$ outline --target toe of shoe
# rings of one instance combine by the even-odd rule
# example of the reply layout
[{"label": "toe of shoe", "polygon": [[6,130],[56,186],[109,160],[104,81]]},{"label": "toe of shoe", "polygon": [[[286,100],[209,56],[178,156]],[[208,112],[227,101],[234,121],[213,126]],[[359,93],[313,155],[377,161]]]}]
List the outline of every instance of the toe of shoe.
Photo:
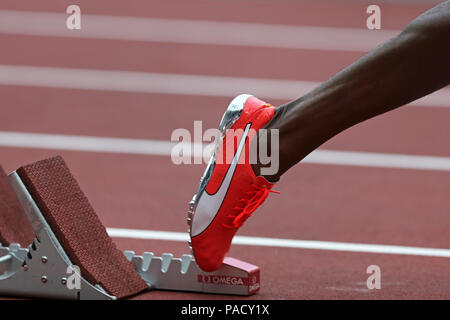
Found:
[{"label": "toe of shoe", "polygon": [[212,245],[201,241],[197,241],[194,237],[192,240],[192,249],[196,262],[200,268],[204,271],[209,272],[215,271],[220,268],[225,258],[226,252],[228,250],[220,250]]}]

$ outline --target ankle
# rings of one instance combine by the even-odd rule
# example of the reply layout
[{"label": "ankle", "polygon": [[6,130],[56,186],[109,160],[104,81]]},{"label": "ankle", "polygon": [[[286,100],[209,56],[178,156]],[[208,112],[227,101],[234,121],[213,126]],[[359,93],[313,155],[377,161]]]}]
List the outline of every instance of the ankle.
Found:
[{"label": "ankle", "polygon": [[251,166],[256,177],[261,176],[271,183],[275,183],[279,181],[281,175],[277,174],[279,173],[272,175],[261,175],[261,170],[262,166],[259,164],[251,164]]},{"label": "ankle", "polygon": [[270,130],[273,129],[280,129],[280,125],[284,114],[286,110],[286,105],[283,105],[276,108],[274,114],[272,118],[263,128],[264,129]]},{"label": "ankle", "polygon": [[[258,146],[256,150],[260,150],[260,144],[263,140],[271,146],[265,146],[264,150],[270,150],[272,155],[274,151],[275,152],[279,154],[276,158],[279,163],[277,164],[278,170],[274,173],[267,174],[263,174],[265,170],[263,169],[269,167],[269,165],[265,165],[260,162],[259,156],[256,157],[257,162],[251,164],[253,171],[256,176],[261,176],[265,178],[268,182],[274,183],[279,181],[281,176],[280,168],[280,164],[283,160],[281,156],[283,154],[280,149],[282,148],[282,144],[278,142],[278,147],[275,151],[272,147],[270,138],[268,139],[260,139],[258,135],[258,138],[252,143],[258,143]],[[275,111],[274,115],[270,121],[262,128],[268,131],[273,130],[278,130],[284,114],[285,110],[285,106],[279,106]],[[268,171],[271,172],[272,170]],[[272,163],[269,164],[272,165]]]}]

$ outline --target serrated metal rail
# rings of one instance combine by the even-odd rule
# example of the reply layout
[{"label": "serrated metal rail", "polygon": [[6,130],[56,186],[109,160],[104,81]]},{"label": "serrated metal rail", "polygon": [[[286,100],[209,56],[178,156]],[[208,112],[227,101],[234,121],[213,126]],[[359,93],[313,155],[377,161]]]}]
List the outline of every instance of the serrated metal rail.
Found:
[{"label": "serrated metal rail", "polygon": [[220,268],[213,272],[205,272],[200,269],[196,263],[192,255],[185,254],[178,258],[169,253],[162,254],[160,257],[155,255],[151,252],[145,252],[141,255],[137,255],[132,251],[125,251],[125,255],[128,260],[132,262],[136,270],[144,281],[146,281],[151,289],[183,291],[246,296],[251,295],[259,291],[260,285],[260,269],[256,266],[241,261],[233,258],[226,258]]}]

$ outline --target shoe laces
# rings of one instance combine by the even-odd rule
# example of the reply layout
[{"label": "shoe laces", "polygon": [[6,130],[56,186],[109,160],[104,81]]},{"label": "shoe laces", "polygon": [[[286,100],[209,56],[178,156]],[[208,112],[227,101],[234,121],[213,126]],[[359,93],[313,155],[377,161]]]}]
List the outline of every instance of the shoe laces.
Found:
[{"label": "shoe laces", "polygon": [[227,217],[231,219],[231,224],[222,224],[224,228],[231,229],[235,229],[240,228],[243,224],[252,214],[265,200],[268,197],[269,193],[275,193],[279,194],[280,192],[269,189],[266,185],[259,186],[254,183],[250,185],[252,187],[244,193],[244,198],[241,198],[238,202],[241,206],[238,205],[232,208],[234,210]]}]

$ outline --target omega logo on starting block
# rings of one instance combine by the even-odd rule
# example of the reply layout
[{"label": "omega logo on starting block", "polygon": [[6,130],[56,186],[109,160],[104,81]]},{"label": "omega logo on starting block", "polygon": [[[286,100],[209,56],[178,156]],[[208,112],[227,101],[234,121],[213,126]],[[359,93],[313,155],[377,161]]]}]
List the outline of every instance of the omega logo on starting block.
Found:
[{"label": "omega logo on starting block", "polygon": [[248,285],[248,280],[247,278],[228,276],[224,276],[216,275],[208,276],[198,275],[198,282],[211,284],[226,285]]}]

